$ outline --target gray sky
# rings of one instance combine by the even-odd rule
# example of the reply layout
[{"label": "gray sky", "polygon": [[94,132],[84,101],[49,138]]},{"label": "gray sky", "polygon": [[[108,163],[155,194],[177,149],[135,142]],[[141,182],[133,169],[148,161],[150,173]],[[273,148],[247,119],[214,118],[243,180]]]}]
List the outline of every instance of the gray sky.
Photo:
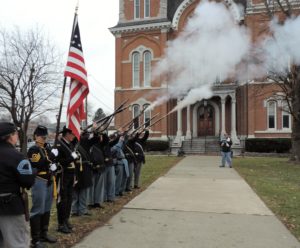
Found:
[{"label": "gray sky", "polygon": [[[109,32],[108,28],[116,25],[118,20],[118,0],[112,0],[108,1],[100,0],[81,0],[79,3],[78,17],[86,67],[88,74],[90,93],[88,97],[89,101],[93,106],[93,111],[101,107],[107,112],[112,112],[113,106],[115,71],[115,40],[113,35]],[[59,48],[65,54],[63,63],[66,63],[75,8],[78,1],[76,0],[0,0],[0,26],[4,27],[8,29],[14,25],[21,27],[21,29],[31,28],[37,25],[42,29]]]}]

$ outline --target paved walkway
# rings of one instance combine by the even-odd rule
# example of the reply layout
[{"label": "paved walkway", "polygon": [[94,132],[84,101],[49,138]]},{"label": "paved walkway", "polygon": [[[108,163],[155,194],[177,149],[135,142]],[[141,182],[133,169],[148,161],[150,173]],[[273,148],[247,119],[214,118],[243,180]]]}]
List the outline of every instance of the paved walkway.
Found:
[{"label": "paved walkway", "polygon": [[150,187],[130,202],[104,226],[91,233],[88,237],[75,247],[83,248],[207,248],[300,248],[300,244],[266,206],[234,169],[224,168],[219,168],[220,157],[198,156],[191,156],[185,158],[164,176],[155,181]]}]

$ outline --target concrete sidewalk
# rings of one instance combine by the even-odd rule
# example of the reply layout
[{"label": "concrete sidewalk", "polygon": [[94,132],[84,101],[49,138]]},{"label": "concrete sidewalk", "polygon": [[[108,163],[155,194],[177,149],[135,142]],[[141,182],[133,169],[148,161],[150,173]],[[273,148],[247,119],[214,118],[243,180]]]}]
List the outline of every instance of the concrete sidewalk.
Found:
[{"label": "concrete sidewalk", "polygon": [[104,226],[96,230],[75,247],[82,248],[200,248],[300,248],[300,244],[266,206],[234,169],[224,168],[219,168],[220,157],[196,156],[191,156],[185,158],[164,176],[155,181],[150,187],[126,205],[123,210],[116,215]]}]

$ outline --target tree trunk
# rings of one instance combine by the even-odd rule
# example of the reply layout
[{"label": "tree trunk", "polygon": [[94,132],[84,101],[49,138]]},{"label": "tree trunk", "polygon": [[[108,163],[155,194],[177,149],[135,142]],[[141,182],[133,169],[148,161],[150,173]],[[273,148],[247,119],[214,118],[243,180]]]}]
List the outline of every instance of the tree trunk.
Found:
[{"label": "tree trunk", "polygon": [[295,80],[296,80],[295,84],[293,101],[292,106],[293,104],[293,110],[294,114],[292,132],[292,158],[295,162],[300,163],[300,67],[298,67],[294,70],[296,70]]}]

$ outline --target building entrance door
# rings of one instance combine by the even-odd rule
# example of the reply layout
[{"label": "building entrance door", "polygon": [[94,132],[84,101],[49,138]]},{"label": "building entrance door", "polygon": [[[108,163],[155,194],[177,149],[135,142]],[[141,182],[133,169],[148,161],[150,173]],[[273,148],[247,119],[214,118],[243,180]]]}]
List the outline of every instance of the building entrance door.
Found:
[{"label": "building entrance door", "polygon": [[198,116],[198,136],[214,136],[215,134],[214,129],[215,131],[214,109],[211,105],[203,106],[203,105],[198,108],[197,118]]}]

